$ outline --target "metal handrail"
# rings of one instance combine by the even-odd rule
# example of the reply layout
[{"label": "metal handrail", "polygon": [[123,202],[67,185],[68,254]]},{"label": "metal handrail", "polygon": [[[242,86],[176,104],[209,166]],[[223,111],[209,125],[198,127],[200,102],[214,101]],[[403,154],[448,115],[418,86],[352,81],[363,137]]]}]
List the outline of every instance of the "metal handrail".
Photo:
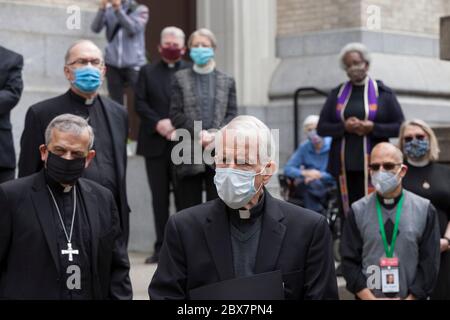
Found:
[{"label": "metal handrail", "polygon": [[314,87],[299,87],[294,93],[294,150],[296,150],[298,146],[299,142],[299,128],[298,119],[299,115],[298,108],[299,104],[298,103],[298,99],[300,94],[306,92],[316,93],[316,94],[324,96],[328,96],[328,93],[322,90],[318,89]]}]

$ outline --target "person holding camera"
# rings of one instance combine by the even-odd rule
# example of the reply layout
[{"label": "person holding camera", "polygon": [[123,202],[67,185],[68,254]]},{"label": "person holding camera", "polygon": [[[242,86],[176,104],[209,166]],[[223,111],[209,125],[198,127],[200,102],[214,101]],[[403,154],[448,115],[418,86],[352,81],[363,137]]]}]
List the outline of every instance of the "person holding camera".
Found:
[{"label": "person holding camera", "polygon": [[112,99],[118,103],[123,104],[124,89],[129,86],[134,88],[137,82],[139,71],[142,66],[146,64],[145,45],[145,30],[149,15],[149,11],[147,6],[138,4],[135,0],[101,0],[98,12],[91,26],[92,31],[96,33],[100,33],[105,26],[106,28],[106,36],[108,44],[106,48],[105,57],[105,61],[108,72],[106,73],[109,94]]}]

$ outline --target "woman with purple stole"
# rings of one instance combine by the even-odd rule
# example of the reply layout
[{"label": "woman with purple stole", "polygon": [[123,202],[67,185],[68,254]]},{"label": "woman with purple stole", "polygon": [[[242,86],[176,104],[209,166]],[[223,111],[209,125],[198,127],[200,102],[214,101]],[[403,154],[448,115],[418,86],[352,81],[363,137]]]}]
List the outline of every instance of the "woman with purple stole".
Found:
[{"label": "woman with purple stole", "polygon": [[340,57],[341,67],[346,71],[349,81],[340,85],[331,92],[322,109],[317,130],[319,135],[333,137],[328,164],[328,171],[338,180],[343,212],[347,213],[352,203],[373,191],[370,183],[368,171],[368,162],[371,149],[379,142],[388,141],[389,138],[398,136],[399,129],[404,119],[404,115],[394,92],[380,81],[372,79],[368,74],[370,63],[370,56],[366,47],[360,43],[350,43],[341,50]]}]

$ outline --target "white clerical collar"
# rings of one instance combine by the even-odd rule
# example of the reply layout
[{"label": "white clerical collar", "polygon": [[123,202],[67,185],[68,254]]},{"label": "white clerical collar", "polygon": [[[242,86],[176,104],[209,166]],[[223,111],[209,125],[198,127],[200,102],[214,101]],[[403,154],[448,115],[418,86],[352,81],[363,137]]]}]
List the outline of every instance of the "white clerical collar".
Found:
[{"label": "white clerical collar", "polygon": [[85,101],[85,105],[92,105],[94,102],[96,97],[94,96],[93,98],[87,99]]},{"label": "white clerical collar", "polygon": [[64,189],[63,190],[64,193],[67,193],[71,191],[73,186],[69,185],[67,186],[63,186]]},{"label": "white clerical collar", "polygon": [[426,158],[422,160],[418,161],[415,161],[408,158],[407,161],[407,162],[413,166],[418,167],[423,167],[427,166],[430,162],[430,160]]},{"label": "white clerical collar", "polygon": [[77,101],[84,104],[89,106],[94,104],[95,101],[98,95],[94,95],[93,97],[89,99],[82,96],[73,89],[71,87],[70,93],[71,97]]},{"label": "white clerical collar", "polygon": [[216,66],[216,64],[214,60],[210,60],[212,61],[205,66],[203,67],[197,66],[199,65],[194,64],[193,67],[194,72],[198,73],[203,75],[208,74],[214,71]]},{"label": "white clerical collar", "polygon": [[250,210],[246,210],[247,209],[243,210],[239,210],[239,215],[241,219],[250,219],[251,214]]},{"label": "white clerical collar", "polygon": [[393,198],[386,198],[381,195],[377,193],[376,196],[378,200],[379,201],[385,206],[391,206],[397,204],[401,197],[403,193],[403,191],[401,194]]}]

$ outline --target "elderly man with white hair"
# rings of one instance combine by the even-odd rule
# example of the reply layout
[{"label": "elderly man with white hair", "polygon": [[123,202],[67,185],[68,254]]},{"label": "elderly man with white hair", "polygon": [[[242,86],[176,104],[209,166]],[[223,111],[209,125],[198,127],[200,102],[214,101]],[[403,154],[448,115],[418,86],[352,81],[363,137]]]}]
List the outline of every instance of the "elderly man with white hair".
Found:
[{"label": "elderly man with white hair", "polygon": [[[156,239],[153,254],[146,259],[146,263],[158,263],[158,255],[163,241],[165,225],[169,216],[169,206],[170,184],[174,185],[172,178],[172,164],[170,157],[172,146],[170,136],[175,129],[169,117],[171,94],[171,85],[174,75],[177,71],[191,67],[191,63],[181,60],[186,51],[185,42],[185,34],[180,28],[169,26],[162,30],[160,42],[158,49],[161,55],[161,60],[146,65],[140,70],[136,93],[135,109],[141,120],[138,142],[137,153],[145,157],[146,168],[148,180],[152,194],[154,221],[156,232]],[[178,198],[175,194],[175,204]]]},{"label": "elderly man with white hair", "polygon": [[303,128],[307,138],[298,148],[287,162],[284,169],[284,174],[293,180],[295,187],[294,198],[300,200],[302,205],[306,208],[322,213],[325,207],[324,199],[327,193],[327,189],[335,185],[334,179],[327,171],[328,159],[331,142],[331,137],[322,137],[318,135],[316,130],[319,119],[318,115],[310,115],[303,121]]},{"label": "elderly man with white hair", "polygon": [[339,182],[339,186],[342,203],[343,212],[347,214],[352,203],[374,190],[370,184],[368,168],[368,161],[371,150],[375,145],[398,135],[400,126],[404,119],[402,110],[393,91],[379,80],[375,80],[368,75],[371,58],[367,48],[361,43],[350,43],[341,50],[340,59],[340,64],[350,80],[333,89],[323,107],[318,125],[318,133],[322,136],[329,136],[333,138],[330,152],[329,171]]},{"label": "elderly man with white hair", "polygon": [[[216,170],[214,181],[219,198],[184,210],[169,218],[158,267],[149,287],[150,299],[260,299],[264,298],[295,299],[338,299],[337,287],[331,247],[331,237],[326,219],[315,212],[273,198],[265,187],[276,170],[276,147],[271,132],[264,123],[252,116],[238,116],[219,131],[215,138],[216,154],[215,158]],[[273,280],[270,287],[264,285],[267,276]],[[274,274],[280,274],[277,280],[269,277]],[[250,279],[261,279],[256,283]]]}]

